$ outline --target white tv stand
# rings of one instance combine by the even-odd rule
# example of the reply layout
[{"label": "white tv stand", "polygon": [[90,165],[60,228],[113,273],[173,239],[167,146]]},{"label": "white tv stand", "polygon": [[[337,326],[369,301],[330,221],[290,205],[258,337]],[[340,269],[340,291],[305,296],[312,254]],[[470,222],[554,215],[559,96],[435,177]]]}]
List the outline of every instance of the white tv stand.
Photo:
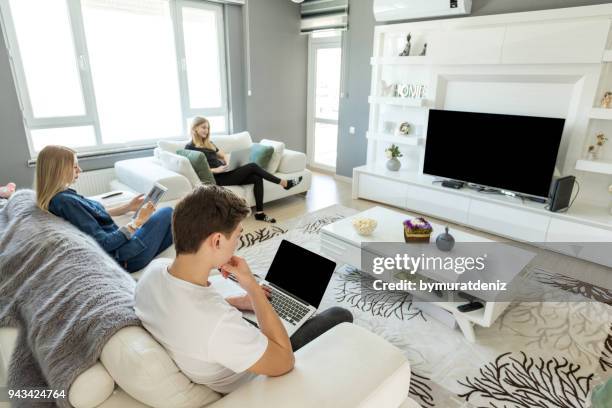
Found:
[{"label": "white tv stand", "polygon": [[[597,263],[612,267],[612,252],[602,253],[579,243],[594,242],[612,242],[612,217],[606,208],[576,204],[566,213],[554,213],[545,209],[545,205],[502,195],[491,195],[464,188],[457,190],[440,186],[433,177],[405,170],[395,172],[367,165],[353,169],[353,198],[362,198],[417,212],[515,240],[526,242]],[[563,245],[574,241],[576,245]]]}]

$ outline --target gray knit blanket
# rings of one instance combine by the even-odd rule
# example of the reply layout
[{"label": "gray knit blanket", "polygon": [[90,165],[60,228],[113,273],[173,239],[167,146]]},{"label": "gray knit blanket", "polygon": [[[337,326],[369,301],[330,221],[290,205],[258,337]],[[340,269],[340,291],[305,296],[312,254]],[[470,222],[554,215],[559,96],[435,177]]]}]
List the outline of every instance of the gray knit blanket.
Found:
[{"label": "gray knit blanket", "polygon": [[[7,385],[10,389],[41,388],[65,391],[66,398],[55,399],[58,407],[70,407],[68,392],[76,377],[96,363],[107,340],[121,328],[140,324],[133,307],[135,282],[92,239],[67,222],[36,207],[34,191],[22,190],[14,194],[0,213],[0,327],[18,327],[19,331],[16,347],[11,358]],[[55,403],[35,403],[31,400],[14,402],[15,407],[51,406]]]}]

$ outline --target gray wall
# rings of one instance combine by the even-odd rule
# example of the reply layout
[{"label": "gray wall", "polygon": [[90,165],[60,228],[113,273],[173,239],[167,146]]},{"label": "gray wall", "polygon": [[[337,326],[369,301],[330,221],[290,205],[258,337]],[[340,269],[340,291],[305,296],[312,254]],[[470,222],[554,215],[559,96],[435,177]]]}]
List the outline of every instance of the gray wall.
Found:
[{"label": "gray wall", "polygon": [[[336,174],[351,177],[353,168],[365,164],[366,160],[367,145],[366,132],[368,128],[369,108],[367,98],[370,92],[371,69],[369,61],[373,53],[373,36],[375,21],[373,15],[373,0],[350,0],[349,23],[349,29],[346,33],[347,37],[347,63],[345,67],[347,98],[341,100],[340,106],[337,165]],[[611,3],[609,1],[595,0],[473,0],[472,16],[477,16],[506,13]],[[350,126],[354,126],[356,130],[355,134],[349,134],[348,130]]]},{"label": "gray wall", "polygon": [[[242,7],[230,5],[225,8],[225,15],[229,65],[229,92],[234,131],[250,130],[255,140],[269,138],[284,141],[288,148],[305,151],[307,54],[307,38],[299,33],[299,6],[288,0],[250,0],[250,24],[253,97],[246,97],[245,64]],[[0,185],[12,180],[22,187],[30,187],[33,181],[34,169],[27,167],[29,155],[23,122],[4,38],[0,34]],[[84,170],[91,170],[112,167],[117,160],[151,155],[151,150],[79,160]]]},{"label": "gray wall", "polygon": [[21,185],[31,185],[33,173],[27,166],[29,155],[22,116],[10,67],[8,54],[2,34],[0,37],[0,184],[4,184],[11,180]]},{"label": "gray wall", "polygon": [[284,141],[288,149],[306,152],[307,65],[307,36],[300,34],[300,7],[289,0],[249,0],[252,95],[247,98],[247,128],[255,141],[264,138]]},{"label": "gray wall", "polygon": [[243,15],[241,6],[233,5],[225,5],[225,19],[227,44],[227,48],[226,52],[229,66],[229,78],[228,83],[229,89],[230,111],[230,115],[233,121],[233,129],[236,131],[241,131],[246,129],[246,113],[245,60],[244,46]]}]

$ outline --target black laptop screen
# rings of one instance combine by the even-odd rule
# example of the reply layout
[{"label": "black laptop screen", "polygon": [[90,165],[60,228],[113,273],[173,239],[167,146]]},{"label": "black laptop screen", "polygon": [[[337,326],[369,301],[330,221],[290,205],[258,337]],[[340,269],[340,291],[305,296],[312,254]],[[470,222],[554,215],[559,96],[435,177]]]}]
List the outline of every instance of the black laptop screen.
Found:
[{"label": "black laptop screen", "polygon": [[279,287],[315,307],[318,308],[330,280],[332,274],[336,267],[336,263],[315,253],[283,239],[266,277],[267,281]]}]

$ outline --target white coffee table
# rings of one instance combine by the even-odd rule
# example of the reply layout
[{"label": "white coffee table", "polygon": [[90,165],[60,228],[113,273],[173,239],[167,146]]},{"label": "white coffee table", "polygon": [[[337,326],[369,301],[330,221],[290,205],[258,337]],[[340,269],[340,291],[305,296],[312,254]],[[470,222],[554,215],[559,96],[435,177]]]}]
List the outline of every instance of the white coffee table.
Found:
[{"label": "white coffee table", "polygon": [[[402,221],[415,217],[417,215],[387,209],[382,207],[374,207],[323,227],[321,231],[321,248],[323,255],[333,259],[341,264],[347,264],[362,270],[362,252],[364,244],[382,242],[404,242]],[[431,304],[446,310],[451,313],[467,339],[471,342],[475,342],[474,324],[486,327],[491,326],[494,322],[508,306],[511,302],[486,302],[484,308],[470,312],[464,313],[457,310],[457,306],[465,304],[465,300],[446,302],[428,302]],[[371,218],[377,220],[378,226],[371,236],[360,236],[354,229],[352,222],[356,218]],[[513,258],[511,268],[514,279],[536,255],[532,252],[516,249],[517,257]],[[494,242],[483,236],[452,229],[451,233],[457,242],[474,242],[489,243]],[[430,222],[433,228],[432,241],[434,241],[436,236],[444,231],[446,225]],[[414,293],[416,299],[419,293]]]}]

